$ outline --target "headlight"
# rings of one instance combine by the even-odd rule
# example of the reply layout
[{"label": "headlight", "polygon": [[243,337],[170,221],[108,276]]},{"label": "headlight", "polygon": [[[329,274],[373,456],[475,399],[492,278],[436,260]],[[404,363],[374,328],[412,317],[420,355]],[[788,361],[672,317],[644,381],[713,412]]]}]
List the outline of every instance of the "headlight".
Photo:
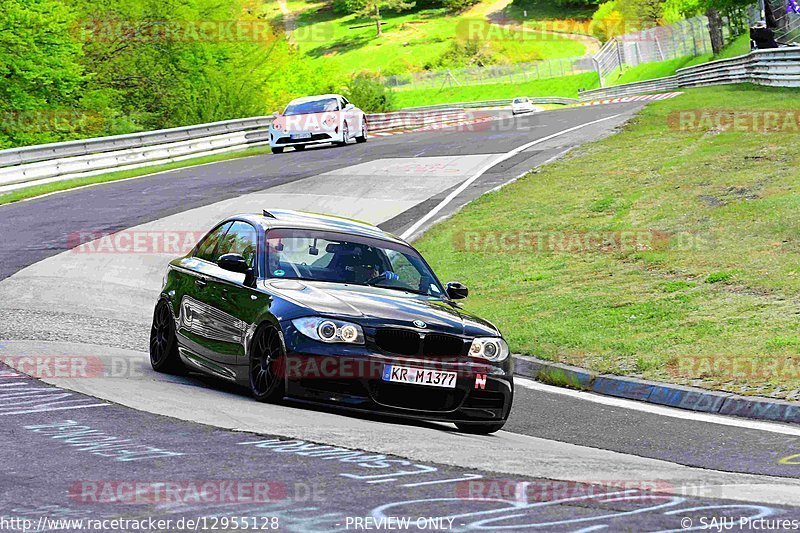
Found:
[{"label": "headlight", "polygon": [[273,123],[272,126],[273,129],[277,131],[281,131],[282,127],[280,123]]},{"label": "headlight", "polygon": [[494,362],[499,362],[505,360],[509,354],[509,349],[507,343],[501,338],[495,336],[490,338],[477,338],[473,340],[469,352],[469,356],[478,358],[482,358]]},{"label": "headlight", "polygon": [[293,320],[292,322],[296,329],[309,338],[319,341],[329,343],[339,343],[364,344],[364,336],[362,328],[359,325],[337,320],[317,317],[307,317]]}]

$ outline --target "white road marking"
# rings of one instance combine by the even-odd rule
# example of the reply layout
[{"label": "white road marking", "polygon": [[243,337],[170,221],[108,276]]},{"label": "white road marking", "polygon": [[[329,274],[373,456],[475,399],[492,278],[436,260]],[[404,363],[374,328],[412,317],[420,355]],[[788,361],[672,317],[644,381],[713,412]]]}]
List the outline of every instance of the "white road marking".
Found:
[{"label": "white road marking", "polygon": [[605,405],[639,411],[668,417],[729,426],[744,429],[750,429],[800,437],[800,428],[774,423],[751,420],[673,408],[620,398],[604,396],[588,392],[552,386],[524,378],[514,377],[514,384],[525,388],[542,392],[558,394]]},{"label": "white road marking", "polygon": [[401,238],[406,239],[410,238],[419,228],[433,217],[486,172],[498,164],[508,159],[533,146],[582,128],[619,117],[622,113],[569,128],[542,138],[535,140],[520,146],[500,156],[496,159],[489,162],[478,170],[474,175],[469,178],[430,211],[416,222],[401,235]]}]

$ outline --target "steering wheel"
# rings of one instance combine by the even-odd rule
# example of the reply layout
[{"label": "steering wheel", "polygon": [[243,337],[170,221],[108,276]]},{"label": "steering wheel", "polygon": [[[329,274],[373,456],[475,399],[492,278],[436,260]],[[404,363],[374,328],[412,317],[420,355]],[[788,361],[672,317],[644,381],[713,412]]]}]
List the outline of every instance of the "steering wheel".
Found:
[{"label": "steering wheel", "polygon": [[378,282],[379,281],[386,280],[387,278],[385,271],[384,273],[380,274],[369,279],[364,283],[367,285],[372,285]]}]

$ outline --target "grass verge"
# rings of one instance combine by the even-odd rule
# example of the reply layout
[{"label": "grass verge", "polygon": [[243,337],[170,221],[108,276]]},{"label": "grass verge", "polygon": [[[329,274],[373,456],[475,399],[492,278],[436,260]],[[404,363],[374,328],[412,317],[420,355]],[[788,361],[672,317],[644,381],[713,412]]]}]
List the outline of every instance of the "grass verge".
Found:
[{"label": "grass verge", "polygon": [[476,85],[435,89],[419,89],[399,91],[395,92],[395,104],[398,109],[403,108],[448,103],[513,98],[519,96],[559,96],[577,98],[578,88],[590,89],[599,87],[599,81],[596,73],[585,73],[572,76],[531,81],[526,83],[516,83]]},{"label": "grass verge", "polygon": [[[515,351],[605,372],[792,399],[800,398],[800,313],[796,304],[800,297],[800,137],[796,130],[776,133],[724,131],[708,120],[696,132],[675,129],[674,112],[699,110],[771,111],[800,113],[796,90],[735,85],[689,90],[679,98],[649,105],[617,135],[582,147],[561,160],[498,191],[479,198],[449,220],[432,228],[417,244],[444,280],[458,279],[470,286],[472,294],[465,307],[497,322]],[[528,232],[529,245],[515,245],[519,232]]]},{"label": "grass verge", "polygon": [[349,76],[355,68],[380,72],[385,75],[404,74],[428,69],[436,70],[466,66],[469,62],[467,57],[452,58],[452,45],[455,41],[479,38],[484,46],[484,52],[501,63],[515,63],[580,56],[586,52],[583,43],[557,36],[511,30],[493,31],[482,19],[468,13],[455,15],[443,9],[418,8],[408,12],[396,13],[387,12],[383,17],[382,36],[377,36],[374,25],[369,20],[350,15],[342,15],[328,8],[308,10],[298,14],[293,36],[301,52],[334,76]]},{"label": "grass verge", "polygon": [[109,182],[148,175],[182,168],[264,154],[272,153],[268,147],[256,147],[238,152],[193,158],[182,161],[160,165],[107,173],[94,176],[73,179],[28,187],[5,193],[0,195],[0,205],[7,204],[40,196],[54,192],[61,191],[94,184]]}]

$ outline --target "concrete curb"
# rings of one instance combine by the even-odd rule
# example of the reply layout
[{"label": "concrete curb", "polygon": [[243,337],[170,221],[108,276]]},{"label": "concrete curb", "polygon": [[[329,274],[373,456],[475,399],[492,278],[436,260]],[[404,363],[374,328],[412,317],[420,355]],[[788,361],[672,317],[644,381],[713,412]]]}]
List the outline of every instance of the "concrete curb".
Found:
[{"label": "concrete curb", "polygon": [[610,396],[640,401],[648,403],[700,412],[734,416],[751,419],[790,423],[800,423],[800,404],[761,397],[749,397],[680,385],[649,381],[627,377],[600,374],[581,368],[542,360],[526,356],[514,355],[515,375],[554,385],[568,387]]}]

